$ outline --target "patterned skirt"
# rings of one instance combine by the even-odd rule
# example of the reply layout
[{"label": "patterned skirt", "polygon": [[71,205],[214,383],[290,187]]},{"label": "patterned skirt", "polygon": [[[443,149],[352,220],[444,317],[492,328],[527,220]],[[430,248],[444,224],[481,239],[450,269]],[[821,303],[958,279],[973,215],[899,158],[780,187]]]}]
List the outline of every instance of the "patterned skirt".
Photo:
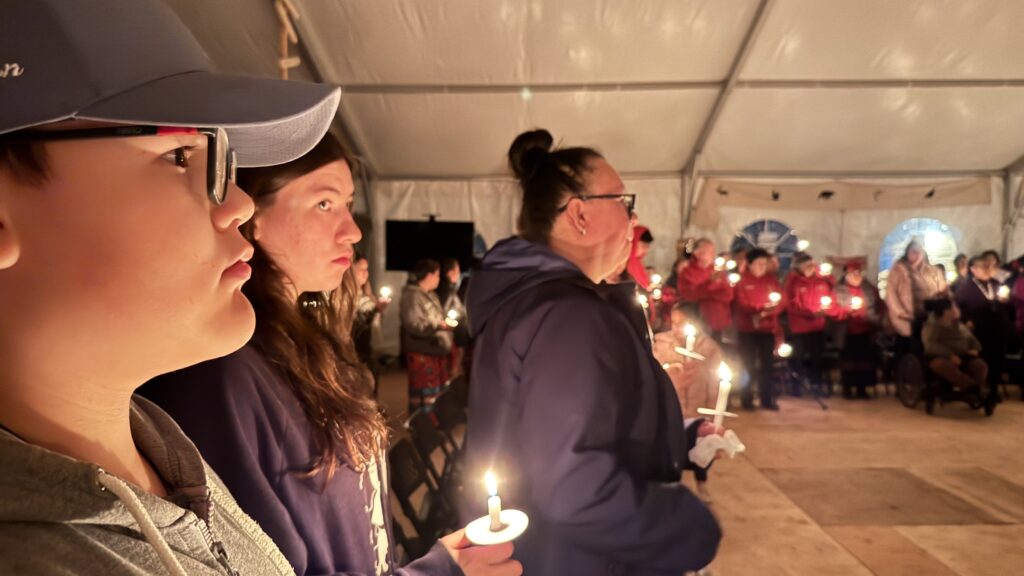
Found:
[{"label": "patterned skirt", "polygon": [[409,410],[410,414],[420,407],[425,407],[428,411],[432,409],[432,405],[445,384],[450,379],[450,356],[433,356],[415,353],[406,353],[408,371],[409,393]]}]

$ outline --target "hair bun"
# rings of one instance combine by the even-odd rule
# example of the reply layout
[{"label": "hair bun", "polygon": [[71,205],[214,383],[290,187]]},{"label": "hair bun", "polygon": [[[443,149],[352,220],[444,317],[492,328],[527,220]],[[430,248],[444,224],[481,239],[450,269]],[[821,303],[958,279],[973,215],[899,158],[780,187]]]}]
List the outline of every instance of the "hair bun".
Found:
[{"label": "hair bun", "polygon": [[514,173],[521,182],[531,179],[536,173],[539,167],[551,150],[554,142],[553,136],[547,130],[538,129],[522,133],[516,137],[511,146],[508,153],[509,164]]}]

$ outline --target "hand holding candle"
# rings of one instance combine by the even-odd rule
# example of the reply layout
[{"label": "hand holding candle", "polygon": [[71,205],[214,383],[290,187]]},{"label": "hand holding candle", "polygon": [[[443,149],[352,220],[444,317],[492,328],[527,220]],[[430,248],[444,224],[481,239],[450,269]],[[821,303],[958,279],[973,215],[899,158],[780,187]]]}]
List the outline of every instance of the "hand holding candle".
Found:
[{"label": "hand holding candle", "polygon": [[863,299],[858,296],[853,296],[851,299],[851,310],[860,310],[863,306]]},{"label": "hand holding candle", "polygon": [[455,310],[449,310],[445,319],[445,323],[450,327],[455,328],[459,324],[457,320],[459,316]]},{"label": "hand holding candle", "polygon": [[726,264],[726,259],[720,256],[715,259],[714,264],[715,270],[723,270]]},{"label": "hand holding candle", "polygon": [[379,294],[381,299],[386,301],[390,301],[393,293],[392,288],[388,286],[384,286],[380,289]]},{"label": "hand holding candle", "polygon": [[1011,290],[1009,286],[1003,285],[998,289],[997,294],[999,300],[1004,301],[1008,300],[1011,294]]},{"label": "hand holding candle", "polygon": [[821,297],[820,300],[821,309],[823,310],[827,309],[831,307],[833,301],[831,297],[826,295]]},{"label": "hand holding candle", "polygon": [[776,292],[769,293],[769,300],[770,306],[776,306],[780,303],[782,298],[780,293]]},{"label": "hand holding candle", "polygon": [[[745,447],[733,431],[729,430],[720,435],[715,434],[699,437],[695,446],[689,452],[691,461],[702,467],[707,467],[719,451],[723,451],[731,456],[745,451]],[[726,411],[728,404],[728,397],[731,390],[731,382],[732,374],[727,364],[722,362],[719,368],[718,374],[721,380],[715,410],[710,410],[703,408],[698,409],[698,413],[705,415],[714,415],[714,430],[720,430],[725,416],[735,417],[735,415]]]}]

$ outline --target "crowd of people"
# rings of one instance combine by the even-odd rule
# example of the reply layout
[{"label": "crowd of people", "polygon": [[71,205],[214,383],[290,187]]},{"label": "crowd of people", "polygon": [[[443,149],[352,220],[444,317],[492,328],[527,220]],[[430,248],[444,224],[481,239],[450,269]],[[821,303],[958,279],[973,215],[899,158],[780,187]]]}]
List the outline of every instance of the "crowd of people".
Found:
[{"label": "crowd of people", "polygon": [[[833,389],[833,369],[837,369],[844,398],[869,399],[868,389],[876,385],[884,370],[883,349],[889,349],[892,366],[908,353],[921,354],[932,372],[959,389],[975,387],[988,404],[1000,403],[999,387],[1007,373],[1006,355],[1019,348],[1024,325],[1024,280],[1017,273],[1018,265],[1003,266],[997,252],[990,250],[971,258],[958,254],[954,270],[946,271],[939,265],[932,265],[921,241],[913,238],[888,273],[885,299],[864,276],[865,260],[836,258],[837,264],[818,260],[805,250],[792,255],[790,271],[781,273],[778,256],[759,248],[728,253],[718,252],[709,238],[683,240],[681,254],[666,282],[650,283],[651,270],[635,281],[655,331],[665,330],[678,341],[684,337],[671,317],[685,313],[692,330],[706,335],[742,364],[748,378],[740,389],[741,408],[778,410],[777,394],[831,396]],[[681,367],[701,372],[701,378],[717,369],[717,363],[681,362]],[[673,371],[674,379],[691,380],[682,368]],[[662,356],[668,367],[682,360],[669,354]],[[827,349],[835,350],[834,362],[826,366]]]},{"label": "crowd of people", "polygon": [[[368,261],[354,252],[363,235],[353,215],[353,158],[328,130],[341,96],[337,87],[220,75],[176,15],[159,0],[37,0],[4,4],[0,52],[27,59],[24,74],[5,77],[0,128],[0,573],[297,574],[452,575],[679,574],[708,566],[717,552],[723,532],[706,504],[707,467],[689,460],[690,449],[726,431],[695,411],[719,400],[709,367],[737,347],[751,378],[740,394],[745,407],[777,408],[773,367],[787,345],[800,380],[788,393],[829,392],[820,351],[830,327],[841,326],[844,391],[862,396],[875,379],[874,335],[890,325],[902,350],[923,349],[933,370],[965,387],[985,384],[995,400],[1015,302],[1018,331],[1024,323],[1024,281],[1012,281],[993,252],[963,261],[952,297],[946,279],[914,242],[892,270],[885,302],[863,277],[863,263],[844,262],[840,278],[805,252],[780,283],[778,257],[760,249],[719,255],[710,239],[691,242],[666,284],[642,265],[654,235],[637,224],[636,201],[611,163],[592,147],[558,147],[547,130],[527,131],[514,139],[507,158],[523,192],[516,235],[494,244],[462,290],[459,262],[424,259],[414,265],[399,304],[412,410],[426,407],[454,373],[471,371],[463,472],[475,478],[492,469],[502,478],[501,497],[530,516],[529,528],[514,544],[473,545],[462,529],[443,536],[419,558],[403,565],[394,546],[387,452],[391,436],[375,396],[373,329],[391,299],[370,289]],[[460,510],[466,520],[488,513],[475,490]],[[696,475],[700,499],[679,482],[687,469]],[[677,348],[702,360],[679,361]]]}]

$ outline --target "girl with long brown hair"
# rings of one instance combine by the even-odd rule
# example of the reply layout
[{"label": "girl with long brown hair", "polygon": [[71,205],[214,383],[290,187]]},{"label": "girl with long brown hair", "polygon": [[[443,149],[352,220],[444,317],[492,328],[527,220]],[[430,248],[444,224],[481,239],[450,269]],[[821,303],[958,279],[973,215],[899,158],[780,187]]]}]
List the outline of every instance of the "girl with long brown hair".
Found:
[{"label": "girl with long brown hair", "polygon": [[518,574],[518,564],[509,560],[511,546],[469,548],[461,531],[443,538],[426,556],[404,568],[397,568],[392,544],[386,464],[387,430],[374,399],[372,377],[357,355],[350,335],[359,290],[351,267],[355,245],[362,236],[351,214],[354,185],[347,153],[330,134],[307,155],[289,164],[241,172],[238,182],[254,199],[257,214],[242,230],[255,247],[252,280],[243,289],[256,311],[256,332],[250,343],[237,353],[156,379],[145,393],[173,415],[206,456],[242,505],[273,538],[299,574]]}]

